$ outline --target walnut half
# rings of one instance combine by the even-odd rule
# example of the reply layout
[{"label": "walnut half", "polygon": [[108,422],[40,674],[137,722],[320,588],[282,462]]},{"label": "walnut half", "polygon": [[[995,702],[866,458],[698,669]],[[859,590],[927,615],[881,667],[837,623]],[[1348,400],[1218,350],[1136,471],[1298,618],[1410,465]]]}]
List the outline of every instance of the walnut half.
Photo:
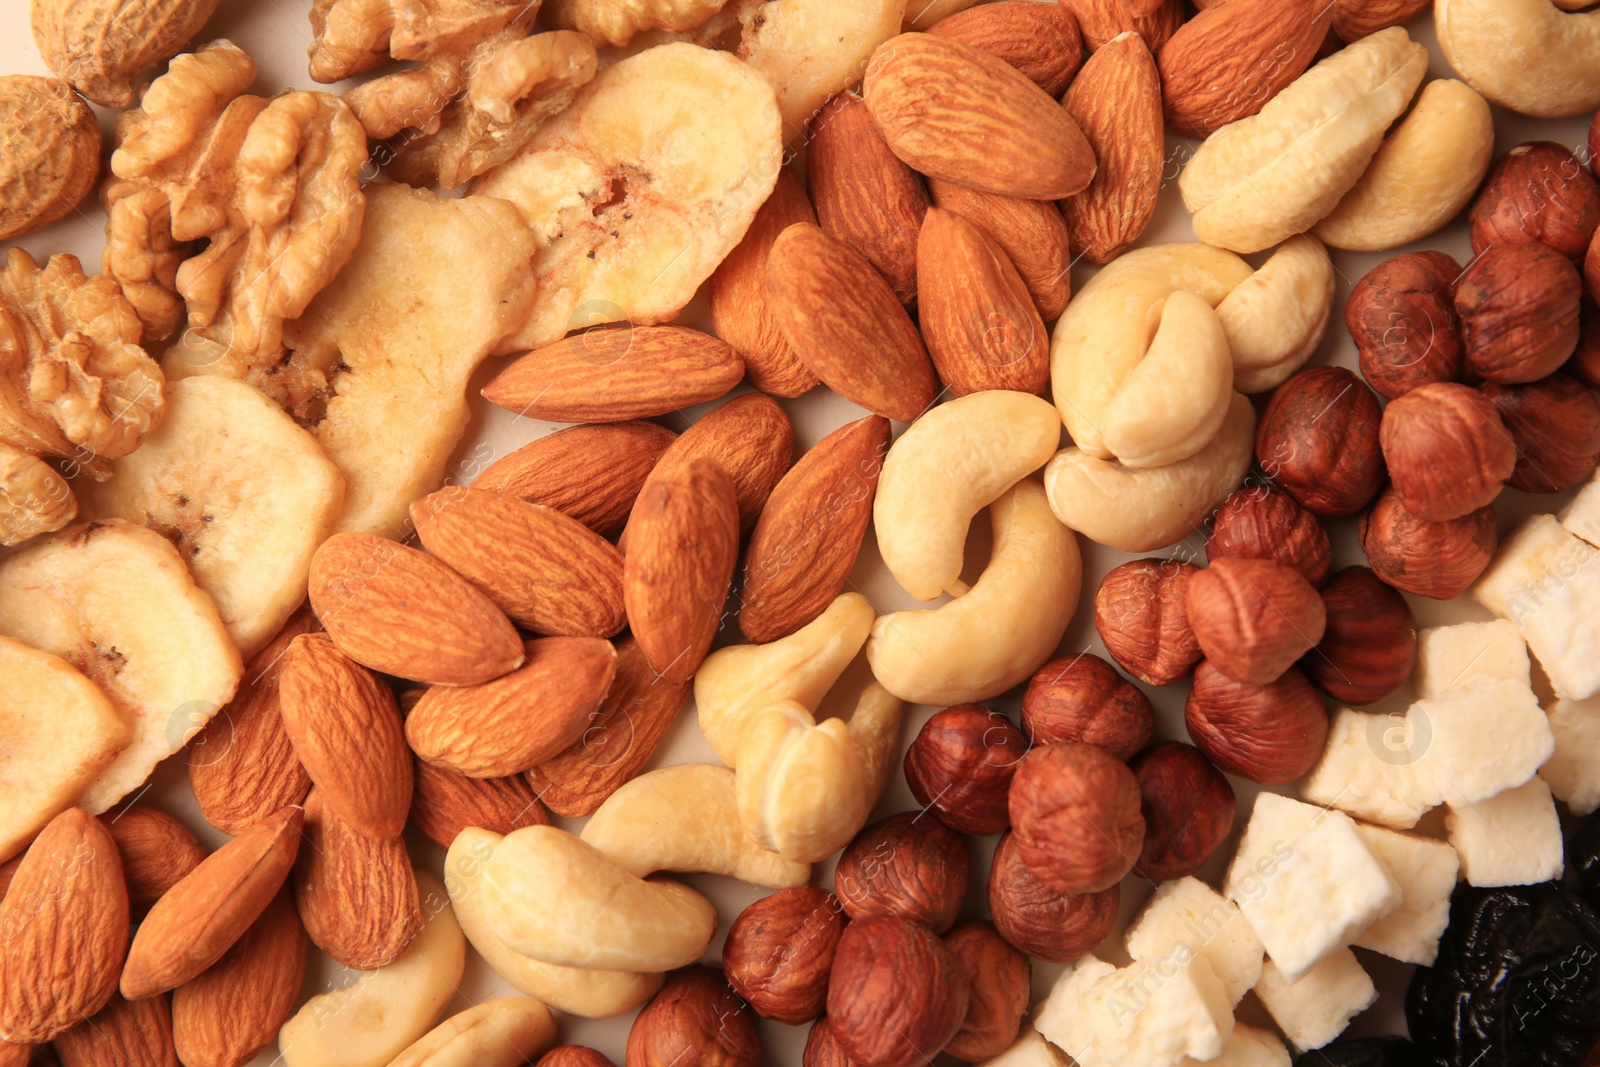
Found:
[{"label": "walnut half", "polygon": [[77,502],[66,479],[45,461],[9,444],[0,443],[0,546],[14,546],[38,535],[59,530],[71,522],[77,515]]}]

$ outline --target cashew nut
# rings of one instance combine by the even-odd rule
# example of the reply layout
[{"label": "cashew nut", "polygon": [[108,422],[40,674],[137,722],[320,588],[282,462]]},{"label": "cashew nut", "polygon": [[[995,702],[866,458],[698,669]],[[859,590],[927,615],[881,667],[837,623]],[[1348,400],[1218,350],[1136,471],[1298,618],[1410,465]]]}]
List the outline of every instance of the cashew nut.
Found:
[{"label": "cashew nut", "polygon": [[517,997],[484,1001],[447,1019],[410,1046],[391,1063],[389,1067],[516,1067],[535,1058],[556,1044],[556,1027],[549,1008],[537,1000]]},{"label": "cashew nut", "polygon": [[1229,293],[1216,308],[1231,350],[1235,390],[1247,394],[1264,392],[1277,386],[1303,366],[1325,336],[1334,298],[1336,278],[1332,263],[1324,247],[1313,237],[1299,235],[1285,242],[1260,269]]},{"label": "cashew nut", "polygon": [[1476,91],[1458,80],[1439,80],[1426,85],[1411,113],[1385,141],[1362,177],[1314,231],[1331,246],[1356,251],[1386,251],[1419,240],[1441,229],[1468,204],[1487,173],[1494,154],[1494,127],[1489,105]]},{"label": "cashew nut", "polygon": [[945,706],[987,700],[1022,682],[1053,654],[1074,614],[1081,586],[1082,568],[1076,537],[1052,515],[1044,488],[1036,477],[1020,482],[990,506],[994,545],[989,563],[971,590],[939,608],[891,613],[878,619],[866,646],[867,657],[876,678],[889,692],[909,702]]},{"label": "cashew nut", "polygon": [[960,579],[966,538],[972,517],[1024,477],[1042,467],[1060,444],[1060,421],[1049,403],[1034,395],[1014,391],[992,390],[970,394],[935,407],[916,420],[889,449],[882,468],[872,511],[882,560],[902,587],[918,600],[931,601],[946,592],[957,595],[966,590]]},{"label": "cashew nut", "polygon": [[1179,463],[1156,469],[1135,469],[1086,455],[1076,447],[1061,450],[1043,472],[1051,508],[1062,523],[1099,543],[1128,552],[1145,552],[1170,545],[1199,530],[1206,517],[1242,482],[1253,459],[1255,411],[1247,398],[1235,393],[1227,418],[1215,439],[1204,450]]},{"label": "cashew nut", "polygon": [[741,824],[736,795],[735,773],[726,767],[710,764],[682,764],[662,768],[637,777],[613,793],[590,818],[580,837],[640,879],[659,871],[702,872],[732,876],[753,885],[769,888],[802,887],[810,878],[809,863],[792,862],[758,845]]},{"label": "cashew nut", "polygon": [[1522,114],[1539,118],[1567,117],[1597,110],[1600,104],[1600,10],[1566,13],[1587,3],[1539,0],[1435,0],[1435,26],[1439,42],[1451,66],[1487,99]]}]

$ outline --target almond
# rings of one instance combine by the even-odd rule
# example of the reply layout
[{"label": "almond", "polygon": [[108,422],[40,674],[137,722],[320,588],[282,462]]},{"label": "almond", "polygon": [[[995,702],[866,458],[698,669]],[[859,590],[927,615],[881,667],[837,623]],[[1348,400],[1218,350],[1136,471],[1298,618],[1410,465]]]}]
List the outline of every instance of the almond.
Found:
[{"label": "almond", "polygon": [[1058,3],[1039,3],[1034,0],[1005,0],[976,6],[942,19],[926,31],[934,35],[949,37],[996,56],[1016,68],[1052,97],[1059,97],[1077,70],[1082,58],[1082,42],[1077,24],[1071,13]]},{"label": "almond", "polygon": [[115,994],[99,1013],[57,1036],[53,1044],[62,1067],[178,1067],[170,1003],[165,995],[130,1001]]},{"label": "almond", "polygon": [[104,825],[81,809],[71,808],[52,819],[29,846],[0,905],[0,1040],[24,1044],[46,1042],[103,1008],[114,993],[128,946],[129,905],[117,847]]},{"label": "almond", "polygon": [[[1085,44],[1092,51],[1124,32],[1137,32],[1153,53],[1158,53],[1183,23],[1184,13],[1181,0],[1060,0],[1062,7],[1074,15]],[[1207,5],[1202,2],[1197,5],[1203,8]]]},{"label": "almond", "polygon": [[[616,673],[610,690],[584,735],[566,751],[529,771],[526,778],[550,810],[564,817],[575,818],[592,814],[615,790],[635,776],[649,762],[664,735],[687,700],[691,686],[687,681],[669,681],[651,668],[636,640],[630,635],[619,641]],[[486,828],[494,829],[491,823],[476,823]]]},{"label": "almond", "polygon": [[732,399],[704,415],[689,429],[685,431],[663,457],[651,478],[661,477],[670,467],[681,465],[699,457],[716,461],[733,480],[738,506],[741,532],[747,532],[754,526],[772,490],[794,461],[794,430],[789,418],[773,400],[760,394],[749,394]]},{"label": "almond", "polygon": [[1004,251],[1028,287],[1037,310],[1046,322],[1054,321],[1064,310],[1070,297],[1070,253],[1068,229],[1059,209],[1053,203],[1001,196],[930,179],[929,186],[935,205],[965,218],[985,231]]},{"label": "almond", "polygon": [[481,828],[503,836],[526,825],[549,825],[549,817],[528,780],[520,775],[486,779],[472,778],[419,759],[414,760],[415,783],[410,816],[411,824],[441,847],[448,849],[462,830],[471,827]]},{"label": "almond", "polygon": [[552,508],[526,502],[512,495],[451,485],[411,504],[410,513],[424,547],[476,586],[517,624],[536,633],[567,636],[608,637],[620,631],[626,623],[622,600],[622,556],[615,546],[582,524]]},{"label": "almond", "polygon": [[301,848],[292,879],[299,916],[312,942],[341,964],[361,971],[385,966],[399,957],[420,929],[421,916],[416,878],[403,840],[399,836],[379,842],[355,830],[321,802],[320,790],[313,790],[305,805],[304,834],[307,847]]},{"label": "almond", "polygon": [[715,334],[733,346],[744,360],[748,379],[756,389],[773,396],[798,397],[819,383],[785,339],[766,301],[766,267],[771,245],[785,228],[797,222],[816,223],[817,219],[804,185],[791,166],[781,167],[774,190],[758,212],[741,242],[721,263],[710,279],[710,313]]},{"label": "almond", "polygon": [[531,351],[511,364],[483,389],[483,396],[494,404],[523,416],[557,422],[603,423],[658,416],[723,396],[744,378],[744,362],[729,344],[699,331],[673,325],[587,329]]},{"label": "almond", "polygon": [[1117,257],[1143,233],[1153,216],[1161,184],[1165,150],[1160,81],[1153,58],[1140,36],[1127,32],[1104,44],[1086,63],[1062,101],[1092,145],[1100,164],[1093,181],[1084,191],[1060,203],[1068,225],[1086,259],[1102,265]]},{"label": "almond", "polygon": [[916,238],[930,200],[923,179],[889,149],[860,98],[847,91],[837,94],[809,121],[810,140],[807,150],[807,180],[819,224],[825,232],[864,255],[887,280],[901,303],[910,307],[917,298]]},{"label": "almond", "polygon": [[475,685],[498,677],[522,665],[522,642],[511,622],[486,596],[442,562],[422,552],[385,539],[361,533],[341,533],[330,538],[315,552],[310,569],[309,594],[312,607],[335,644],[350,658],[374,670],[431,685]]},{"label": "almond", "polygon": [[995,193],[1029,199],[1060,199],[1081,191],[1094,176],[1095,161],[1091,148],[1074,122],[1050,96],[1005,61],[956,40],[920,33],[898,35],[879,46],[870,60],[864,83],[867,108],[892,151],[912,168],[931,177]]},{"label": "almond", "polygon": [[767,280],[770,305],[783,333],[803,361],[836,392],[882,417],[911,422],[934,400],[938,384],[921,337],[889,285],[864,256],[810,224],[789,226],[774,244],[768,261]]},{"label": "almond", "polygon": [[121,993],[129,999],[140,999],[173,989],[205,971],[235,944],[276,895],[293,865],[299,844],[304,809],[296,806],[285,808],[240,834],[208,857],[158,901],[141,924],[128,951],[121,979]]},{"label": "almond", "polygon": [[307,634],[295,639],[287,652],[280,682],[282,721],[297,754],[327,804],[363,833],[380,841],[399,836],[405,824],[411,797],[410,759],[399,710],[389,687],[342,653],[326,634]]},{"label": "almond", "polygon": [[869,416],[834,431],[806,452],[777,486],[753,531],[746,554],[739,626],[752,643],[763,644],[789,635],[817,617],[840,593],[857,558],[871,516],[876,484],[890,440],[890,424],[881,416]]},{"label": "almond", "polygon": [[3,900],[17,871],[20,867],[24,856],[20,854],[0,865],[0,902]]},{"label": "almond", "polygon": [[276,895],[264,911],[227,953],[207,970],[174,991],[172,1002],[173,1034],[178,1053],[186,1067],[242,1067],[258,1051],[275,1043],[280,1026],[293,1014],[305,974],[308,952],[307,939],[287,888]]},{"label": "almond", "polygon": [[520,773],[560,753],[581,737],[610,687],[615,671],[616,652],[609,641],[592,638],[550,637],[527,642],[525,665],[513,673],[479,687],[436,687],[425,692],[405,721],[405,738],[419,757],[475,778],[494,778]]},{"label": "almond", "polygon": [[[740,545],[736,493],[731,479],[715,461],[695,458],[647,481],[630,518],[629,550],[625,558],[624,592],[631,629],[652,668],[673,682],[690,680],[706,654],[719,627]],[[577,736],[529,764],[542,762],[570,745]],[[892,306],[903,316],[903,309],[889,297]]]},{"label": "almond", "polygon": [[130,902],[130,908],[135,917],[140,916],[174,885],[203,861],[208,852],[192,832],[170,815],[141,805],[132,805],[113,815],[101,816],[117,845]]},{"label": "almond", "polygon": [[1350,43],[1387,28],[1404,25],[1430,5],[1430,0],[1332,0],[1332,27],[1341,40]]},{"label": "almond", "polygon": [[1041,394],[1049,378],[1049,334],[1020,275],[1000,247],[979,228],[955,213],[936,208],[929,210],[919,239],[920,321],[930,354],[940,376],[955,397],[993,388]]},{"label": "almond", "polygon": [[47,1062],[53,1050],[47,1045],[22,1044],[0,1041],[0,1067],[28,1067],[37,1058],[41,1064]]},{"label": "almond", "polygon": [[480,473],[472,484],[474,488],[509,493],[529,502],[555,508],[605,537],[619,531],[647,475],[678,435],[653,423],[630,421],[612,424],[570,427],[545,436],[498,459]]}]

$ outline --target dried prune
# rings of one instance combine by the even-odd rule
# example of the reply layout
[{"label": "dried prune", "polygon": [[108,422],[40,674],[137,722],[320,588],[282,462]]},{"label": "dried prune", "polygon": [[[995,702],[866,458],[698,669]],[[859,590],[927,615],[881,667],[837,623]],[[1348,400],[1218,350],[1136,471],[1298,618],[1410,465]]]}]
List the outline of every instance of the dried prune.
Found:
[{"label": "dried prune", "polygon": [[1577,1067],[1600,1036],[1600,916],[1576,890],[1558,883],[1490,889],[1459,887],[1452,901],[1450,920],[1434,967],[1418,969],[1409,988],[1406,1007],[1411,1036],[1431,1064],[1452,1067]]},{"label": "dried prune", "polygon": [[1419,1049],[1408,1040],[1397,1037],[1385,1037],[1344,1041],[1301,1054],[1294,1062],[1295,1067],[1425,1067],[1426,1061]]},{"label": "dried prune", "polygon": [[1593,909],[1600,911],[1600,815],[1594,815],[1587,819],[1583,827],[1566,845],[1566,864],[1577,876],[1580,891]]}]

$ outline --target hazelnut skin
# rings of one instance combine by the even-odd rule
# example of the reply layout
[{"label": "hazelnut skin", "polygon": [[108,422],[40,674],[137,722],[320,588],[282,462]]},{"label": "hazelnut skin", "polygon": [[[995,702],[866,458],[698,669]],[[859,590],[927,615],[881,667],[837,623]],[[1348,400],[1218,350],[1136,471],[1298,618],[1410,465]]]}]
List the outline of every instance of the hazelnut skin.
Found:
[{"label": "hazelnut skin", "polygon": [[865,827],[842,852],[835,869],[835,890],[846,914],[854,921],[873,916],[896,916],[943,933],[954,924],[967,894],[969,862],[965,839],[937,819],[925,817],[921,811],[899,813]]},{"label": "hazelnut skin", "polygon": [[1600,224],[1600,187],[1571,150],[1557,143],[1547,141],[1524,144],[1510,150],[1495,163],[1468,214],[1472,249],[1476,254],[1496,245],[1534,243],[1546,245],[1575,263],[1579,261]]},{"label": "hazelnut skin", "polygon": [[1359,536],[1369,564],[1380,580],[1404,592],[1433,599],[1448,600],[1463,593],[1487,569],[1499,544],[1494,511],[1487,505],[1456,519],[1438,522],[1423,519],[1409,510],[1397,492],[1391,489],[1384,492],[1359,522]]},{"label": "hazelnut skin", "polygon": [[[1600,306],[1593,299],[1585,298],[1581,303],[1579,321],[1580,325],[1578,345],[1572,357],[1563,367],[1564,372],[1572,375],[1590,389],[1600,389]],[[1594,265],[1590,283],[1590,289],[1600,289],[1600,251],[1592,257]],[[1597,235],[1596,248],[1600,250],[1600,236]]]},{"label": "hazelnut skin", "polygon": [[1463,272],[1459,263],[1444,253],[1430,251],[1404,254],[1388,260],[1368,272],[1353,288],[1345,308],[1345,322],[1358,349],[1361,374],[1376,392],[1391,400],[1421,385],[1441,381],[1460,381],[1465,369],[1460,323],[1454,307],[1454,284]]},{"label": "hazelnut skin", "polygon": [[730,985],[760,1016],[795,1026],[817,1018],[824,1011],[828,979],[837,945],[845,924],[840,902],[834,895],[816,887],[783,888],[751,904],[737,917],[728,932],[722,955],[723,967]]},{"label": "hazelnut skin", "polygon": [[1323,639],[1301,664],[1306,675],[1314,685],[1338,701],[1357,706],[1374,703],[1394,691],[1412,675],[1417,653],[1417,623],[1402,594],[1379,580],[1373,571],[1365,567],[1348,567],[1335,574],[1321,592],[1327,608],[1327,628]]},{"label": "hazelnut skin", "polygon": [[1227,779],[1196,747],[1177,741],[1161,741],[1142,752],[1129,764],[1141,788],[1141,809],[1146,825],[1145,842],[1135,868],[1143,877],[1160,882],[1193,875],[1227,838],[1235,822],[1237,807],[1235,792]]},{"label": "hazelnut skin", "polygon": [[1073,742],[1098,746],[1120,760],[1126,760],[1146,744],[1155,731],[1155,713],[1147,696],[1099,657],[1087,653],[1049,661],[1031,679],[1021,700],[1022,725],[1034,745]]},{"label": "hazelnut skin", "polygon": [[976,1063],[986,1061],[1002,1053],[1016,1040],[1031,997],[1031,967],[1027,957],[1005,941],[989,922],[966,922],[957,927],[946,936],[945,943],[956,956],[967,977],[970,994],[968,1010],[962,1027],[945,1047],[945,1053],[965,1062]]},{"label": "hazelnut skin", "polygon": [[908,748],[904,761],[905,777],[918,803],[930,808],[940,821],[957,832],[983,836],[1000,833],[1009,826],[1008,791],[1015,769],[1029,747],[1025,735],[1003,715],[982,706],[967,704],[944,709],[931,717]]},{"label": "hazelnut skin", "polygon": [[1190,581],[1187,606],[1190,623],[1208,662],[1234,680],[1254,685],[1267,685],[1322,639],[1326,612],[1321,597],[1299,572],[1269,560],[1224,557],[1213,562]]},{"label": "hazelnut skin", "polygon": [[1494,502],[1516,466],[1516,451],[1511,435],[1489,399],[1476,390],[1461,384],[1442,383],[1421,387],[1390,403],[1383,415],[1381,438],[1394,488],[1411,512],[1430,521],[1453,520]]},{"label": "hazelnut skin", "polygon": [[929,1061],[958,1033],[966,1017],[970,996],[967,978],[957,957],[936,934],[925,927],[898,917],[872,916],[848,925],[839,945],[829,984],[827,1022],[842,1052],[864,1067],[909,1067]]},{"label": "hazelnut skin", "polygon": [[1111,887],[1129,872],[1142,847],[1144,828],[1137,781],[1124,762],[1091,745],[1064,743],[1034,748],[1024,759],[1012,781],[1010,808],[1013,833],[1023,863],[1048,887],[1064,893],[1094,893]]},{"label": "hazelnut skin", "polygon": [[1101,582],[1094,599],[1094,622],[1110,656],[1122,669],[1147,684],[1157,686],[1170,685],[1188,674],[1202,656],[1189,625],[1185,608],[1188,583],[1199,568],[1184,562],[1152,558],[1130,562],[1114,568]]},{"label": "hazelnut skin", "polygon": [[1303,508],[1286,493],[1270,486],[1254,486],[1237,491],[1225,501],[1213,518],[1206,545],[1208,559],[1243,558],[1271,560],[1299,571],[1312,586],[1320,586],[1332,570],[1332,556],[1329,536],[1315,515]]},{"label": "hazelnut skin", "polygon": [[1205,660],[1198,667],[1185,708],[1186,727],[1194,744],[1223,771],[1263,785],[1286,785],[1304,776],[1319,760],[1327,743],[1328,719],[1320,696],[1298,669],[1291,668],[1268,686],[1253,686],[1234,681]]},{"label": "hazelnut skin", "polygon": [[697,964],[672,974],[652,1001],[644,1007],[636,1017],[629,1032],[625,1056],[626,1067],[757,1067],[763,1061],[753,1014],[731,988],[719,969]]},{"label": "hazelnut skin", "polygon": [[1575,378],[1559,372],[1541,381],[1512,387],[1489,382],[1481,387],[1510,432],[1517,450],[1516,465],[1508,482],[1513,488],[1534,493],[1555,493],[1579,485],[1593,474],[1600,456],[1600,405],[1593,393]]},{"label": "hazelnut skin", "polygon": [[535,1067],[614,1067],[610,1060],[594,1049],[585,1046],[563,1045],[550,1050],[535,1063]]},{"label": "hazelnut skin", "polygon": [[1384,463],[1378,437],[1381,413],[1375,393],[1349,370],[1337,367],[1319,367],[1300,371],[1279,386],[1269,401],[1256,431],[1256,459],[1271,480],[1304,507],[1323,517],[1341,517],[1355,514],[1375,497],[1384,479]]},{"label": "hazelnut skin", "polygon": [[824,1016],[813,1023],[807,1037],[802,1056],[802,1067],[858,1067],[855,1061],[851,1060],[840,1045],[830,1026],[828,1018]]},{"label": "hazelnut skin", "polygon": [[1596,177],[1600,179],[1600,111],[1597,111],[1596,115],[1591,124],[1588,139],[1588,149],[1591,168],[1594,172]]},{"label": "hazelnut skin", "polygon": [[1467,367],[1484,380],[1514,384],[1536,381],[1556,371],[1574,353],[1577,344],[1583,280],[1569,260],[1542,244],[1493,245],[1472,263],[1456,286],[1456,311],[1461,320]]},{"label": "hazelnut skin", "polygon": [[1013,833],[1001,837],[994,854],[987,893],[988,908],[999,933],[1011,944],[1029,956],[1048,962],[1069,963],[1093,949],[1109,936],[1115,927],[1120,903],[1120,884],[1091,894],[1062,894],[1043,884],[1023,863]]}]

